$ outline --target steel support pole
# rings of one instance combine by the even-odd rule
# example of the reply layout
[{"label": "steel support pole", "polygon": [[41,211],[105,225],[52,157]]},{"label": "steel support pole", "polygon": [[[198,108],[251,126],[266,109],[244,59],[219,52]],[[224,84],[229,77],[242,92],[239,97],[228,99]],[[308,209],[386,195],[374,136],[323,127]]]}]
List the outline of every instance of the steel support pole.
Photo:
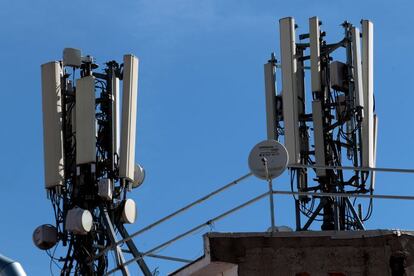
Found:
[{"label": "steel support pole", "polygon": [[269,178],[268,182],[269,186],[269,195],[270,207],[271,225],[271,232],[274,232],[275,230],[275,222],[274,205],[274,200],[273,189],[272,180]]},{"label": "steel support pole", "polygon": [[324,198],[322,198],[318,206],[312,215],[304,226],[301,230],[304,231],[308,230],[309,227],[316,217],[320,212],[323,208],[325,206],[326,202]]},{"label": "steel support pole", "polygon": [[[106,209],[102,207],[101,208],[101,214],[102,216],[107,229],[107,233],[111,241],[111,244],[116,244],[116,236],[113,225],[111,221],[108,213]],[[121,270],[123,276],[129,276],[130,274],[127,268],[124,264],[125,264],[125,259],[123,255],[122,251],[119,245],[118,245],[113,248],[113,249],[116,256],[117,268]]]},{"label": "steel support pole", "polygon": [[263,156],[262,160],[265,170],[268,183],[269,193],[270,212],[271,228],[271,232],[273,232],[275,231],[275,227],[274,208],[274,199],[273,190],[272,179],[269,173],[268,162],[268,160],[264,157]]},{"label": "steel support pole", "polygon": [[345,198],[346,205],[349,207],[354,217],[356,222],[357,222],[358,228],[361,230],[365,230],[363,223],[358,215],[358,214],[349,199],[350,198]]},{"label": "steel support pole", "polygon": [[[142,258],[143,257],[142,253],[138,250],[133,240],[127,240],[126,243],[131,253],[134,257],[134,258],[141,257],[141,258],[137,258],[137,263],[145,276],[151,276],[152,274],[149,269],[143,258]],[[118,224],[118,229],[123,239],[124,239],[130,236],[123,224]]]},{"label": "steel support pole", "polygon": [[300,208],[300,201],[297,199],[295,199],[295,205],[296,221],[296,231],[301,231],[302,229],[301,230],[301,225]]}]

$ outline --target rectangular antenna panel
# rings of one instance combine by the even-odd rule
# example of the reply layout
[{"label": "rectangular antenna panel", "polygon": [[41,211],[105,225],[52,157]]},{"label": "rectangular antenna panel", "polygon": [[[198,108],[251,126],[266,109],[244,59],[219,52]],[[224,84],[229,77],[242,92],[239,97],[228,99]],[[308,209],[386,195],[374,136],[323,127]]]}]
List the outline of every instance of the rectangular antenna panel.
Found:
[{"label": "rectangular antenna panel", "polygon": [[[305,114],[305,104],[306,100],[305,93],[305,74],[304,67],[305,69],[304,60],[300,58],[304,57],[304,51],[299,49],[296,53],[297,59],[296,83],[295,91],[297,95],[297,108],[298,118]],[[309,142],[306,134],[302,136],[300,132],[299,137],[300,148],[299,152],[309,152]],[[298,122],[299,126],[300,124],[299,131],[301,126],[306,127],[305,126]]]},{"label": "rectangular antenna panel", "polygon": [[363,108],[364,117],[362,124],[362,166],[366,167],[370,167],[374,166],[374,117],[374,107],[373,84],[373,23],[367,20],[362,20],[362,70],[363,82],[364,110]]},{"label": "rectangular antenna panel", "polygon": [[63,143],[62,120],[62,100],[61,85],[62,69],[59,63],[55,61],[44,64],[41,67],[42,93],[43,128],[44,158],[45,188],[49,189],[64,184],[64,164]]},{"label": "rectangular antenna panel", "polygon": [[320,34],[319,21],[318,17],[313,17],[309,19],[309,26],[310,48],[310,52],[311,74],[311,82],[312,92],[321,91],[321,76],[320,53]]},{"label": "rectangular antenna panel", "polygon": [[363,90],[363,78],[362,73],[361,56],[361,52],[360,33],[359,29],[353,26],[352,31],[352,37],[353,41],[352,46],[353,71],[354,87],[355,95],[354,93],[355,99],[355,106],[358,107],[364,107]]},{"label": "rectangular antenna panel", "polygon": [[[71,113],[71,117],[72,129],[76,131],[76,107],[74,108],[72,108]],[[73,144],[75,144],[76,140],[76,137],[72,137]]]},{"label": "rectangular antenna panel", "polygon": [[[316,166],[326,166],[325,159],[325,151],[324,136],[323,121],[323,117],[322,102],[319,100],[314,100],[312,103],[312,113],[314,133],[315,154]],[[326,176],[326,169],[316,169],[316,173],[318,177]]]},{"label": "rectangular antenna panel", "polygon": [[125,55],[124,58],[123,85],[122,112],[121,144],[120,147],[120,156],[119,177],[129,179],[127,180],[134,181],[135,156],[136,125],[137,108],[138,70],[138,58],[132,55]]},{"label": "rectangular antenna panel", "polygon": [[119,78],[114,75],[113,74],[112,80],[112,84],[111,82],[112,87],[113,101],[112,112],[113,140],[113,145],[114,153],[118,154],[119,157],[120,145],[120,125],[121,127],[120,120],[120,99],[119,82]]},{"label": "rectangular antenna panel", "polygon": [[271,139],[276,140],[277,138],[276,131],[276,84],[274,67],[273,62],[270,61],[264,65],[265,85],[266,112],[267,132],[267,139]]},{"label": "rectangular antenna panel", "polygon": [[77,165],[97,162],[96,161],[96,130],[95,107],[95,77],[91,76],[87,76],[76,81],[76,122],[76,163]]},{"label": "rectangular antenna panel", "polygon": [[347,92],[349,87],[348,84],[347,72],[347,68],[346,64],[343,63],[338,61],[334,61],[330,63],[330,84],[332,88],[338,91],[340,91]]},{"label": "rectangular antenna panel", "polygon": [[289,17],[288,18],[284,18],[279,21],[280,29],[280,41],[281,59],[282,81],[283,112],[285,131],[285,143],[289,156],[289,165],[299,163],[300,159],[300,140],[299,131],[298,108],[297,80],[296,76],[297,68],[295,33],[295,23],[293,18]]},{"label": "rectangular antenna panel", "polygon": [[[374,139],[373,146],[374,144],[373,161],[373,166],[371,167],[376,167],[377,146],[378,132],[378,118],[376,114],[373,115],[374,121]],[[375,183],[376,173],[375,171],[371,171],[371,187],[373,191],[375,188]]]},{"label": "rectangular antenna panel", "polygon": [[80,67],[82,63],[81,51],[80,49],[70,48],[65,48],[63,51],[63,65],[66,66]]}]

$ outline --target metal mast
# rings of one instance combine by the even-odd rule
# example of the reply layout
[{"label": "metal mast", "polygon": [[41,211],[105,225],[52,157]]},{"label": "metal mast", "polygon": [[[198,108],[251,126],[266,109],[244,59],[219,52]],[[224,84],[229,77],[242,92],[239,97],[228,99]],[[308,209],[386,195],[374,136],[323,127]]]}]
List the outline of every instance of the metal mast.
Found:
[{"label": "metal mast", "polygon": [[[374,189],[374,176],[372,172],[356,170],[348,174],[340,170],[295,168],[295,165],[337,166],[350,165],[356,167],[375,167],[376,134],[377,130],[374,109],[373,86],[373,24],[367,20],[361,20],[362,32],[349,22],[343,22],[344,37],[338,42],[331,44],[325,40],[325,33],[320,30],[321,23],[317,17],[309,18],[309,32],[299,35],[300,42],[296,41],[296,31],[297,27],[292,17],[280,19],[280,48],[281,62],[277,63],[274,53],[265,66],[265,83],[268,139],[279,139],[282,135],[288,151],[292,190],[296,189],[301,192],[350,193],[372,193]],[[372,214],[372,200],[369,204],[367,214],[363,217],[362,206],[356,205],[347,198],[339,197],[321,197],[318,201],[305,196],[295,197],[297,230],[307,230],[315,220],[321,220],[321,230],[341,230],[364,229],[364,223]],[[281,68],[282,92],[278,96],[276,81],[277,68]],[[305,70],[310,70],[310,78],[305,76]],[[300,222],[305,217],[305,223]]]},{"label": "metal mast", "polygon": [[[135,202],[127,197],[131,189],[140,185],[144,177],[142,168],[135,164],[136,107],[138,75],[138,59],[132,55],[125,55],[122,65],[113,60],[105,63],[102,72],[96,72],[98,67],[92,56],[82,56],[79,49],[65,48],[63,54],[63,60],[51,62],[42,65],[43,122],[44,130],[45,176],[45,186],[55,214],[55,225],[42,225],[35,230],[33,237],[35,244],[42,249],[47,250],[60,243],[67,248],[67,253],[58,260],[62,262],[61,275],[105,275],[109,265],[107,248],[112,246],[115,259],[115,266],[121,270],[123,275],[130,275],[125,264],[124,252],[128,252],[137,258],[141,256],[132,240],[125,244],[129,249],[122,249],[120,245],[114,246],[118,240],[129,236],[124,226],[125,223],[134,223],[136,216]],[[152,275],[142,258],[137,262],[144,275]],[[120,122],[120,80],[123,84],[122,95],[122,134]]]}]

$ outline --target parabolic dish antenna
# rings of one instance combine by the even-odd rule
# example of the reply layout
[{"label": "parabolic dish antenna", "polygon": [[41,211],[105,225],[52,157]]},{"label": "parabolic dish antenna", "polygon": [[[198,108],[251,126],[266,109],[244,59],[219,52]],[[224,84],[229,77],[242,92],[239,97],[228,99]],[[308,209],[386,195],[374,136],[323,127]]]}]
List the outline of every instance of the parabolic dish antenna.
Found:
[{"label": "parabolic dish antenna", "polygon": [[288,153],[285,147],[280,143],[275,140],[264,140],[256,145],[251,151],[249,155],[248,162],[249,167],[252,173],[257,177],[266,180],[269,178],[272,179],[277,177],[283,173],[287,166],[288,162]]}]

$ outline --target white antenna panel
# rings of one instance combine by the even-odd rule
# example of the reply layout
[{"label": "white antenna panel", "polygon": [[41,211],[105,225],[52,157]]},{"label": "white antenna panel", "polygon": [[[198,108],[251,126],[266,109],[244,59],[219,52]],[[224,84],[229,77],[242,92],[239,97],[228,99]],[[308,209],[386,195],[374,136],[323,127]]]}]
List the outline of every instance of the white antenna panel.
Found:
[{"label": "white antenna panel", "polygon": [[76,135],[76,163],[77,165],[97,162],[96,161],[96,131],[95,108],[95,77],[91,76],[88,76],[77,80],[76,85]]},{"label": "white antenna panel", "polygon": [[297,66],[296,50],[295,35],[295,20],[291,17],[284,18],[279,21],[280,29],[280,40],[281,58],[282,80],[283,111],[285,131],[285,145],[289,154],[289,165],[299,163],[300,159],[300,151],[298,111],[298,96],[296,87],[297,85],[296,80]]},{"label": "white antenna panel", "polygon": [[81,66],[82,62],[81,51],[80,49],[70,48],[65,48],[63,51],[63,65],[66,66],[70,66],[79,68]]},{"label": "white antenna panel", "polygon": [[309,19],[309,25],[310,47],[310,52],[311,74],[311,82],[312,92],[321,91],[321,76],[320,53],[320,32],[319,21],[318,17],[313,17]]},{"label": "white antenna panel", "polygon": [[113,145],[114,153],[117,153],[119,156],[120,146],[120,125],[121,127],[120,120],[120,97],[119,82],[119,78],[118,78],[114,75],[113,74],[112,81],[113,105],[112,110],[113,108],[113,114],[112,112],[113,120],[113,134],[114,132],[113,141]]},{"label": "white antenna panel", "polygon": [[122,112],[121,144],[120,149],[120,155],[119,178],[125,178],[131,181],[134,181],[135,159],[135,151],[136,129],[137,103],[138,75],[138,58],[132,55],[124,55],[123,85]]},{"label": "white antenna panel", "polygon": [[48,189],[56,186],[63,185],[64,177],[63,133],[62,132],[62,104],[61,83],[62,69],[59,62],[54,61],[41,65],[42,85],[43,132],[44,140],[44,161],[45,187]]},{"label": "white antenna panel", "polygon": [[[374,117],[374,139],[373,146],[374,144],[373,157],[373,167],[376,167],[377,148],[378,130],[378,119],[377,115],[374,114],[373,119]],[[371,189],[373,190],[375,189],[375,185],[376,173],[377,172],[373,171],[371,173]]]},{"label": "white antenna panel", "polygon": [[[353,68],[354,77],[355,105],[357,107],[364,107],[363,85],[363,81],[361,61],[361,53],[360,32],[358,28],[354,27],[352,29],[352,37],[353,41],[352,46]],[[363,112],[362,115],[364,115]]]},{"label": "white antenna panel", "polygon": [[[312,114],[314,131],[314,135],[315,153],[316,166],[326,166],[325,155],[325,151],[323,125],[323,116],[322,103],[318,100],[314,100],[312,103]],[[316,169],[317,176],[326,176],[326,169]]]},{"label": "white antenna panel", "polygon": [[266,112],[267,132],[267,136],[268,140],[277,140],[276,133],[276,84],[274,68],[273,62],[269,62],[264,65],[265,85]]},{"label": "white antenna panel", "polygon": [[367,167],[374,167],[374,107],[373,84],[373,23],[367,20],[362,20],[362,66],[364,106],[364,118],[362,122],[362,166]]}]

